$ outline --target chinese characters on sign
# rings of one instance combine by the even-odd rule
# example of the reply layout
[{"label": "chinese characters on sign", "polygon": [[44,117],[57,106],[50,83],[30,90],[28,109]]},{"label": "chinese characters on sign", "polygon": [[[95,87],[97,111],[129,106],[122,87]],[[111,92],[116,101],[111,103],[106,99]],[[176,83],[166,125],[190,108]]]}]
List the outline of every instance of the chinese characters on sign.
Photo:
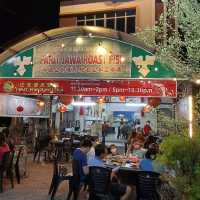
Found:
[{"label": "chinese characters on sign", "polygon": [[13,79],[15,80],[1,79],[0,84],[0,93],[17,94],[23,94],[34,95],[45,94],[60,95],[65,94],[73,96],[79,95],[92,96],[123,96],[154,97],[168,97],[175,98],[177,94],[176,81],[172,80],[162,80],[148,79],[126,80],[58,80],[54,81],[48,80],[38,80],[34,79],[30,80],[26,79],[22,80]]}]

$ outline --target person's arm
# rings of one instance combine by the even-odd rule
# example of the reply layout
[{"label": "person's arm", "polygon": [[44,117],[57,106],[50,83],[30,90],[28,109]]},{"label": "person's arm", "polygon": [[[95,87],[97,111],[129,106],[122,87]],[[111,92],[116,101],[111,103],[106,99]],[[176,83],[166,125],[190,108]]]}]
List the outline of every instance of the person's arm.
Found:
[{"label": "person's arm", "polygon": [[89,174],[89,166],[84,166],[83,169],[84,174],[87,175]]},{"label": "person's arm", "polygon": [[87,164],[87,156],[85,155],[82,159],[82,163],[83,173],[86,175],[90,174],[89,173],[89,166]]}]

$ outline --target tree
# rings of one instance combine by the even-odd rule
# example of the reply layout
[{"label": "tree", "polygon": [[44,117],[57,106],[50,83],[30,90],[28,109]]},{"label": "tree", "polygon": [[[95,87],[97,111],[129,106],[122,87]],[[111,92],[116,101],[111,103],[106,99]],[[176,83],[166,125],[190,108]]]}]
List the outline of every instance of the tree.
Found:
[{"label": "tree", "polygon": [[[178,78],[184,78],[188,79],[195,78],[200,78],[200,19],[200,3],[196,0],[163,0],[164,6],[164,11],[160,18],[159,22],[158,22],[153,30],[146,30],[142,32],[135,34],[141,39],[148,45],[154,48],[156,52],[157,57],[162,63],[166,64],[175,70]],[[150,31],[155,36],[156,40],[151,40],[146,36],[151,36]]]}]

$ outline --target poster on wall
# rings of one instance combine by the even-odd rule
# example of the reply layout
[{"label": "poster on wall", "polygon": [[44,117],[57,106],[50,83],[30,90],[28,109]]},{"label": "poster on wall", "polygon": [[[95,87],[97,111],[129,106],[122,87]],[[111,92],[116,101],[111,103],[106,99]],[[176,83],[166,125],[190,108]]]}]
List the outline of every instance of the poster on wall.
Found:
[{"label": "poster on wall", "polygon": [[32,117],[45,118],[49,118],[50,112],[50,105],[48,102],[48,98],[41,100],[36,99],[27,97],[23,97],[11,95],[0,95],[0,116],[15,117]]}]

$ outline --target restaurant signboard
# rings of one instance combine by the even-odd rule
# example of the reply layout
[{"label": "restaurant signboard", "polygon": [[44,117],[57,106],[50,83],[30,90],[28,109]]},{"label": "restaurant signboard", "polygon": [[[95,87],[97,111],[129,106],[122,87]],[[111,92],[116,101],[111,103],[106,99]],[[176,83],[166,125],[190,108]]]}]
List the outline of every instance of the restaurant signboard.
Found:
[{"label": "restaurant signboard", "polygon": [[75,80],[71,79],[67,80],[56,80],[44,79],[46,80],[38,79],[0,79],[0,93],[14,94],[23,95],[67,95],[76,96],[80,95],[87,96],[124,96],[147,97],[165,97],[176,98],[177,94],[177,84],[175,80],[169,79],[162,80],[150,79],[119,80]]},{"label": "restaurant signboard", "polygon": [[0,77],[7,78],[61,78],[59,79],[68,78],[73,78],[77,79],[84,78],[110,79],[119,78],[170,78],[175,77],[174,71],[166,66],[160,63],[152,53],[140,47],[125,43],[121,41],[103,37],[86,37],[65,37],[49,41],[20,52],[19,53],[0,64]]}]

